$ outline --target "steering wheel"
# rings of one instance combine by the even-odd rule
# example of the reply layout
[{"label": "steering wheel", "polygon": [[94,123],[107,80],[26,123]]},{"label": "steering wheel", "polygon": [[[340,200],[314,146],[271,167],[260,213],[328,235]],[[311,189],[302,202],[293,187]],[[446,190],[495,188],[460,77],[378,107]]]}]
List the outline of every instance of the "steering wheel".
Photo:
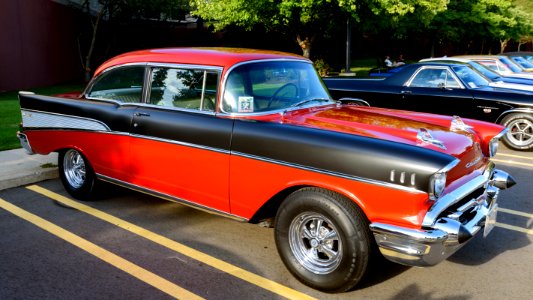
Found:
[{"label": "steering wheel", "polygon": [[295,92],[295,97],[298,97],[298,87],[293,83],[289,83],[291,82],[287,83],[278,88],[273,94],[268,103],[267,108],[270,108],[272,104],[273,103],[274,103],[277,98],[278,94],[280,94],[282,90],[286,89],[290,87],[294,88]]}]

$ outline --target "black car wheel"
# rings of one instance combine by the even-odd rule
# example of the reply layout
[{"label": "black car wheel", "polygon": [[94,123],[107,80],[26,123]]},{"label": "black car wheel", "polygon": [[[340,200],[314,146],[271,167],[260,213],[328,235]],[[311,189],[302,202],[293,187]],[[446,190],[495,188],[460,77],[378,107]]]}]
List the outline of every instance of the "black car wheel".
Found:
[{"label": "black car wheel", "polygon": [[505,117],[501,124],[509,129],[507,133],[503,137],[503,142],[509,147],[515,150],[527,150],[533,148],[533,116],[526,114],[512,114]]},{"label": "black car wheel", "polygon": [[362,211],[350,200],[330,191],[314,188],[307,188],[296,191],[284,201],[277,214],[275,224],[275,238],[278,251],[284,263],[290,272],[303,283],[317,289],[328,292],[340,292],[349,290],[353,287],[362,279],[366,272],[370,257],[371,242],[368,222]]},{"label": "black car wheel", "polygon": [[85,200],[92,200],[96,189],[96,177],[94,172],[88,161],[79,151],[72,149],[68,149],[68,150],[60,152],[58,160],[60,178],[64,187],[68,193],[76,199]]}]

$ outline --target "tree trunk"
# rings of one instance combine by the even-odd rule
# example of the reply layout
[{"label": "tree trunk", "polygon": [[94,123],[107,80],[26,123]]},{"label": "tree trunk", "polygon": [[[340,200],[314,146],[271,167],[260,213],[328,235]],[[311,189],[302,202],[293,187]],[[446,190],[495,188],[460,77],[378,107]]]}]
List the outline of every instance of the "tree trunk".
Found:
[{"label": "tree trunk", "polygon": [[97,16],[95,21],[93,24],[93,28],[92,37],[89,49],[86,57],[84,66],[85,70],[85,81],[88,82],[92,76],[91,71],[92,73],[91,64],[92,55],[95,46],[97,33],[100,21],[104,13],[105,9],[105,4],[101,9]]},{"label": "tree trunk", "polygon": [[505,52],[505,48],[506,48],[509,41],[509,39],[502,39],[504,40],[500,40],[500,53],[501,53]]},{"label": "tree trunk", "polygon": [[314,36],[310,37],[312,38],[306,37],[302,40],[300,36],[301,35],[297,35],[297,41],[302,50],[303,54],[302,55],[307,58],[310,59],[310,55],[313,41],[314,41]]}]

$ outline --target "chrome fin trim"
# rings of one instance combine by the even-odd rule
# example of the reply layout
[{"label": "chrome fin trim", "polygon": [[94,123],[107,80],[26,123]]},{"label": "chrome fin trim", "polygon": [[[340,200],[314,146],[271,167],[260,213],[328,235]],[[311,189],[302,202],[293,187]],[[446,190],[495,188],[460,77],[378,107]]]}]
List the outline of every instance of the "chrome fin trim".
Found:
[{"label": "chrome fin trim", "polygon": [[25,109],[21,109],[22,121],[23,126],[29,128],[51,128],[72,129],[76,129],[90,131],[111,131],[109,127],[104,123],[98,120],[69,115]]}]

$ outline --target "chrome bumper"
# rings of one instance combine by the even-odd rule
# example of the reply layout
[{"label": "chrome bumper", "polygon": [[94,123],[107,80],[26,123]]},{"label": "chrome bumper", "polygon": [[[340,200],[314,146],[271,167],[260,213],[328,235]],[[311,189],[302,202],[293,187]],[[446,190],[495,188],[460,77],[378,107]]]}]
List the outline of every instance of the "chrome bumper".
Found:
[{"label": "chrome bumper", "polygon": [[19,139],[21,145],[29,155],[35,154],[25,134],[20,132],[17,132],[17,136]]},{"label": "chrome bumper", "polygon": [[370,227],[381,252],[389,260],[402,264],[412,266],[432,266],[444,260],[463,246],[484,227],[488,216],[494,217],[497,210],[497,199],[500,190],[510,187],[515,184],[511,176],[500,170],[494,169],[492,163],[484,174],[477,177],[455,191],[438,200],[428,212],[423,223],[422,229],[413,229],[382,223],[372,223]]}]

